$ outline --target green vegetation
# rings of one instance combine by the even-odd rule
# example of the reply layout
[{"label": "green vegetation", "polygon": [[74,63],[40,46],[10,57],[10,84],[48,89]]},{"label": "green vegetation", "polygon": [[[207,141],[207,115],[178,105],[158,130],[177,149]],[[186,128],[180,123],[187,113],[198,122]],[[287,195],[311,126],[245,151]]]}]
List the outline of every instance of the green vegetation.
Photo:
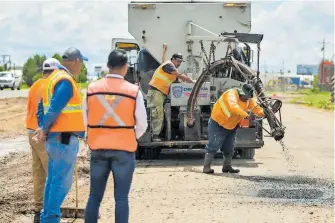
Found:
[{"label": "green vegetation", "polygon": [[86,83],[78,83],[78,86],[82,89],[86,89],[88,87],[89,83],[85,82]]},{"label": "green vegetation", "polygon": [[[22,72],[23,74],[23,79],[24,81],[27,85],[29,87],[37,80],[41,77],[42,77],[42,65],[47,56],[43,55],[39,55],[37,54],[31,57],[24,63]],[[78,83],[86,83],[87,79],[87,69],[84,63],[83,62],[80,75],[76,79]],[[52,57],[58,59],[62,64],[62,59],[60,55],[56,53]]]},{"label": "green vegetation", "polygon": [[42,66],[43,62],[46,58],[43,54],[42,56],[37,54],[31,57],[24,63],[22,73],[22,77],[25,83],[30,87],[42,74]]},{"label": "green vegetation", "polygon": [[304,104],[308,106],[329,110],[334,110],[334,105],[330,100],[330,92],[321,92],[319,88],[318,87],[314,88],[315,87],[311,88],[313,89],[297,91],[302,95],[291,100],[292,103],[300,104]]}]

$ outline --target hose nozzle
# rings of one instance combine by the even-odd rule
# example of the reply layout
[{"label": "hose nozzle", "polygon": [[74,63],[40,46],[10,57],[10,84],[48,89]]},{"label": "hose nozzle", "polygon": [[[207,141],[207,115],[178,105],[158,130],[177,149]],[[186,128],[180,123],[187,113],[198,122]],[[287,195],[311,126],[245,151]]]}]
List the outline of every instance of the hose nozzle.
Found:
[{"label": "hose nozzle", "polygon": [[272,137],[277,141],[279,141],[284,138],[284,135],[285,133],[283,129],[278,129],[280,128],[276,129],[272,132]]}]

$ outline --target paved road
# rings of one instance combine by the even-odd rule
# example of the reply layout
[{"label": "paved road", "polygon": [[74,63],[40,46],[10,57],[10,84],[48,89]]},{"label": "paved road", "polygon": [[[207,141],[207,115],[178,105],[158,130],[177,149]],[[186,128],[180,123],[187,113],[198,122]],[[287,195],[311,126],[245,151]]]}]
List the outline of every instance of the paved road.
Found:
[{"label": "paved road", "polygon": [[[287,129],[284,141],[288,149],[283,151],[282,147],[271,138],[266,138],[265,146],[256,152],[255,160],[234,159],[234,166],[241,169],[241,174],[221,174],[222,159],[216,159],[213,166],[216,172],[213,176],[201,173],[203,161],[203,151],[195,152],[164,152],[160,160],[150,161],[138,160],[130,195],[130,222],[143,222],[148,223],[165,222],[169,223],[184,222],[197,222],[201,223],[220,222],[258,223],[262,222],[281,223],[298,223],[302,222],[317,223],[329,223],[333,222],[334,157],[333,148],[334,131],[333,126],[334,118],[332,113],[290,104],[283,104],[283,119]],[[89,179],[89,159],[79,159],[79,207],[84,208],[87,202],[90,186]],[[113,177],[110,176],[105,195],[100,210],[101,222],[113,222],[114,214]],[[75,190],[73,186],[63,206],[74,206]],[[32,216],[26,215],[13,222],[31,222]],[[78,223],[83,221],[77,219]]]},{"label": "paved road", "polygon": [[0,90],[0,99],[8,98],[19,97],[27,97],[28,95],[29,89],[23,89],[19,90]]}]

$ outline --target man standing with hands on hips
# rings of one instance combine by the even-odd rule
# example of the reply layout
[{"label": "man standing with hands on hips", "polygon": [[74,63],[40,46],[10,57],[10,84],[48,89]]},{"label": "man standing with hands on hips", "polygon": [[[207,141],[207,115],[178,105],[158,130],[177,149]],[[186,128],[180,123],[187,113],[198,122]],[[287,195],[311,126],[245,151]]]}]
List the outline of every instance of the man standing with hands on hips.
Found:
[{"label": "man standing with hands on hips", "polygon": [[40,141],[46,141],[46,150],[49,156],[48,165],[48,175],[45,188],[44,197],[44,206],[41,212],[41,223],[48,223],[59,222],[61,217],[60,208],[71,187],[76,160],[79,147],[78,137],[84,137],[85,131],[83,118],[81,94],[73,75],[79,75],[82,67],[83,60],[87,61],[87,58],[83,56],[79,50],[75,48],[68,48],[62,56],[63,66],[51,73],[46,81],[42,96],[43,98],[43,108],[44,112],[43,121],[43,126],[35,131],[36,138]]}]

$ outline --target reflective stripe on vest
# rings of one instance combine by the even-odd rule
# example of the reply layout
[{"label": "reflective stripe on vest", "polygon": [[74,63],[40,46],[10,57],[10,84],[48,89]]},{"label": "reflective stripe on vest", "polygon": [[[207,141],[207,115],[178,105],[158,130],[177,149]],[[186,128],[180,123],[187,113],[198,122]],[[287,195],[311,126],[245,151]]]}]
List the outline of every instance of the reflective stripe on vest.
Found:
[{"label": "reflective stripe on vest", "polygon": [[231,117],[231,114],[225,104],[222,97],[220,97],[219,102],[221,108],[227,117]]},{"label": "reflective stripe on vest", "polygon": [[[87,94],[88,98],[90,96],[96,96],[98,100],[104,108],[105,112],[99,120],[97,125],[88,125],[89,128],[123,128],[134,129],[134,126],[127,126],[114,110],[121,101],[125,98],[130,98],[134,100],[137,99],[133,97],[128,95],[124,95],[116,93],[108,93],[100,92],[98,93]],[[104,95],[110,95],[115,97],[115,99],[112,104],[109,104]],[[104,125],[108,118],[111,118],[118,124],[113,126],[111,125]]]},{"label": "reflective stripe on vest", "polygon": [[156,72],[155,74],[154,72],[154,77],[157,78],[158,78],[164,81],[169,85],[171,85],[174,81],[175,80],[171,80],[162,74],[158,72]]},{"label": "reflective stripe on vest", "polygon": [[120,78],[110,78],[108,77],[95,81],[88,86],[87,95],[87,112],[88,116],[87,123],[87,140],[90,150],[97,150],[105,149],[110,150],[119,150],[133,152],[137,150],[137,143],[135,131],[136,119],[135,121],[136,98],[139,91],[139,87]]},{"label": "reflective stripe on vest", "polygon": [[[231,116],[231,114],[229,110],[223,100],[223,97],[220,97],[219,99],[219,103],[222,110],[229,119]],[[247,100],[247,107],[248,109],[249,105],[250,100]],[[234,90],[232,89],[228,91]]]},{"label": "reflective stripe on vest", "polygon": [[156,70],[152,77],[151,81],[149,82],[149,86],[150,85],[163,93],[167,95],[168,95],[171,84],[176,80],[177,80],[177,76],[164,72],[163,67],[164,66],[171,63],[172,65],[172,62],[171,61],[167,61],[163,63],[156,69]]},{"label": "reflective stripe on vest", "polygon": [[[68,74],[62,71],[57,74],[50,80],[48,85],[47,88],[47,94],[46,103],[43,103],[44,111],[44,113],[46,113],[50,107],[50,103],[53,95],[52,92],[52,88],[53,82],[57,79],[63,79],[61,78],[68,79]],[[68,104],[63,108],[61,112],[64,113],[71,113],[82,112],[82,105],[81,103],[79,104]],[[74,85],[73,87],[75,87]]]}]

